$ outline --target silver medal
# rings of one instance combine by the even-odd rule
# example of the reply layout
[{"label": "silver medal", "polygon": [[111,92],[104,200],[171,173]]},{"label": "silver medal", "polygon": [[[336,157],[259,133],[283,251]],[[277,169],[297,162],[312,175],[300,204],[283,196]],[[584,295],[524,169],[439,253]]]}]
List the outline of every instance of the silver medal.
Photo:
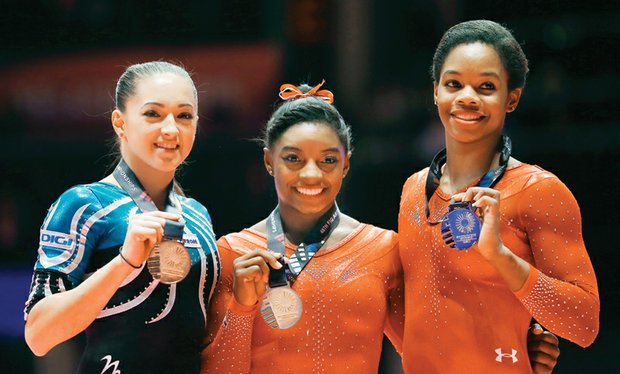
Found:
[{"label": "silver medal", "polygon": [[263,318],[270,327],[281,329],[288,329],[297,323],[301,317],[303,310],[302,302],[298,294],[287,285],[273,288],[268,288],[266,293],[262,301],[260,309]]}]

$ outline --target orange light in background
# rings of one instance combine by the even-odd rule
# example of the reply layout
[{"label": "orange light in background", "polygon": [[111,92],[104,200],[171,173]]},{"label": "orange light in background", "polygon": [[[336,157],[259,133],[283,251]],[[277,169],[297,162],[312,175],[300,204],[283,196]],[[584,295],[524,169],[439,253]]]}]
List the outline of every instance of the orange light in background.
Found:
[{"label": "orange light in background", "polygon": [[[0,92],[0,117],[6,113],[15,113],[20,122],[16,126],[25,126],[30,136],[58,138],[87,138],[93,134],[109,130],[109,115],[114,106],[115,83],[126,67],[131,64],[156,60],[163,60],[180,63],[192,73],[199,93],[199,112],[207,124],[211,109],[215,104],[233,108],[234,123],[251,128],[263,126],[255,120],[264,117],[269,109],[265,99],[274,97],[281,73],[281,53],[276,46],[264,43],[234,46],[167,48],[157,48],[147,47],[108,51],[95,51],[81,52],[37,60],[3,69],[0,73],[3,88]],[[231,131],[245,131],[241,128]]]},{"label": "orange light in background", "polygon": [[295,0],[287,2],[287,33],[290,39],[297,42],[310,44],[322,42],[327,40],[329,20],[329,0]]}]

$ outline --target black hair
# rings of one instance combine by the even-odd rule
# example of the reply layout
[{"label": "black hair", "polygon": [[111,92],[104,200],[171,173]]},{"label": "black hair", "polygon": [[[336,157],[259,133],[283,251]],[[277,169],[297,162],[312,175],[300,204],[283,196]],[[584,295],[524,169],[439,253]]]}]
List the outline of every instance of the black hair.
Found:
[{"label": "black hair", "polygon": [[162,73],[172,73],[188,79],[192,84],[195,96],[197,99],[197,92],[191,76],[183,67],[169,62],[161,61],[154,61],[144,63],[136,64],[129,66],[121,76],[117,83],[115,95],[115,99],[116,107],[121,111],[125,111],[127,99],[134,95],[135,93],[137,81],[142,78]]},{"label": "black hair", "polygon": [[431,68],[431,75],[433,80],[438,83],[440,79],[441,70],[448,54],[456,47],[463,44],[470,44],[478,42],[490,45],[495,49],[509,75],[508,82],[508,88],[511,90],[524,87],[526,82],[526,78],[528,71],[528,61],[520,45],[509,30],[503,26],[495,22],[487,20],[473,20],[460,23],[447,30],[442,37],[435,51]]},{"label": "black hair", "polygon": [[[282,135],[287,129],[296,124],[304,122],[317,122],[326,124],[334,130],[345,148],[346,152],[352,151],[352,136],[350,128],[334,105],[328,103],[319,97],[311,96],[285,100],[274,112],[268,121],[263,132],[263,136],[260,140],[265,147],[270,148]],[[297,87],[304,93],[309,91],[313,88],[306,84],[303,84]]]}]

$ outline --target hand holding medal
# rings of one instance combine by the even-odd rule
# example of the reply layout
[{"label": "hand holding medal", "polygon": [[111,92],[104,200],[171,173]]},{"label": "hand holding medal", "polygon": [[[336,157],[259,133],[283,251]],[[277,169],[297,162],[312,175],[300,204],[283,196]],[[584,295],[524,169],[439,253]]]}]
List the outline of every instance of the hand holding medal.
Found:
[{"label": "hand holding medal", "polygon": [[[453,195],[452,199],[457,201],[450,206],[458,206],[448,213],[447,221],[451,227],[452,236],[458,249],[467,249],[465,248],[459,248],[458,238],[460,234],[467,239],[471,239],[467,235],[478,230],[476,250],[487,258],[498,252],[503,246],[500,236],[500,213],[499,209],[500,199],[500,191],[491,188],[479,187],[471,187],[464,192]],[[473,221],[479,218],[475,212],[476,208],[481,217],[481,222],[477,223]],[[469,244],[468,248],[474,245],[475,241]]]},{"label": "hand holding medal", "polygon": [[183,237],[184,221],[180,221],[166,220],[163,230],[162,240],[154,246],[149,255],[147,263],[149,271],[154,278],[165,284],[171,284],[176,283],[184,279],[187,275],[191,267],[191,259],[189,253],[184,245]]},{"label": "hand holding medal", "polygon": [[235,259],[233,263],[234,274],[233,281],[233,287],[235,300],[242,305],[251,306],[256,304],[263,299],[263,297],[267,290],[267,286],[271,269],[281,269],[282,265],[278,260],[282,255],[259,249],[257,249]]},{"label": "hand holding medal", "polygon": [[[501,179],[507,167],[512,147],[510,138],[502,135],[499,151],[499,166],[483,174],[476,187],[471,187],[463,193],[459,193],[452,196],[454,202],[450,204],[446,213],[438,220],[432,220],[428,203],[438,187],[442,174],[442,166],[447,162],[446,149],[439,152],[434,158],[430,165],[425,185],[425,210],[427,223],[431,225],[441,223],[441,237],[448,246],[462,250],[468,249],[478,242],[478,251],[487,258],[503,247],[500,237],[499,208],[499,191],[490,188]],[[481,208],[480,216],[484,219],[482,224],[476,212],[476,208]]]},{"label": "hand holding medal", "polygon": [[[173,191],[173,183],[169,184],[167,191],[168,197],[166,204],[166,212],[176,213],[169,216],[159,214],[163,219],[157,227],[150,227],[151,231],[155,229],[157,240],[150,239],[144,244],[152,248],[148,258],[148,270],[154,278],[165,284],[171,284],[179,282],[187,276],[191,268],[191,259],[189,253],[184,245],[183,234],[185,223],[182,217],[180,204],[175,197]],[[122,158],[112,174],[122,189],[126,191],[135,203],[144,213],[151,212],[158,212],[158,208],[145,191],[142,185],[134,173]],[[138,267],[125,259],[134,269]]]},{"label": "hand holding medal", "polygon": [[[264,319],[274,328],[286,329],[294,325],[299,319],[303,310],[301,300],[297,294],[290,287],[284,274],[285,261],[281,254],[259,249],[257,249],[235,259],[233,263],[234,272],[233,283],[233,289],[235,300],[242,305],[251,306],[261,302],[260,308]],[[277,281],[281,276],[285,280],[281,282]]]},{"label": "hand holding medal", "polygon": [[284,258],[281,258],[278,263],[281,267],[277,269],[272,267],[269,276],[268,286],[264,295],[260,307],[260,311],[263,318],[266,323],[273,328],[282,329],[287,329],[295,325],[301,318],[303,311],[303,303],[297,292],[293,290],[287,280],[286,271]]},{"label": "hand holding medal", "polygon": [[145,262],[151,251],[162,239],[164,235],[164,227],[167,220],[180,220],[180,215],[173,213],[157,211],[144,212],[146,213],[132,215],[129,219],[126,235],[123,246],[119,249],[124,261],[134,268],[141,268],[141,264]]},{"label": "hand holding medal", "polygon": [[[235,261],[235,283],[243,271],[237,271],[250,265],[255,267],[254,271],[259,280],[257,284],[257,297],[265,289],[260,308],[261,316],[270,327],[281,329],[288,329],[297,323],[302,316],[303,310],[303,303],[296,291],[291,288],[289,280],[296,278],[310,261],[314,255],[323,245],[339,222],[339,211],[336,203],[317,221],[287,263],[284,261],[285,249],[284,240],[285,236],[280,215],[279,207],[275,208],[267,219],[267,246],[271,252],[257,250],[241,257]],[[251,291],[240,291],[239,288],[248,288],[236,283],[233,287],[236,300],[240,302],[243,294]],[[251,262],[252,257],[257,259],[257,255],[261,257],[256,264]],[[268,262],[270,269],[266,268]]]}]

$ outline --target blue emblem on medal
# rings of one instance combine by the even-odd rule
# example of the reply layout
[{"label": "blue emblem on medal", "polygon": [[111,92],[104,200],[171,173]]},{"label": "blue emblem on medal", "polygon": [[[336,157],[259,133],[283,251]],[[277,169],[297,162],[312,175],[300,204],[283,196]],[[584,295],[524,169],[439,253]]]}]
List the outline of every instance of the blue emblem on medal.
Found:
[{"label": "blue emblem on medal", "polygon": [[473,208],[471,202],[454,202],[449,205],[447,215],[442,223],[441,232],[442,238],[449,247],[461,250],[466,250],[475,244],[479,238],[481,227],[480,219],[475,213]]}]

